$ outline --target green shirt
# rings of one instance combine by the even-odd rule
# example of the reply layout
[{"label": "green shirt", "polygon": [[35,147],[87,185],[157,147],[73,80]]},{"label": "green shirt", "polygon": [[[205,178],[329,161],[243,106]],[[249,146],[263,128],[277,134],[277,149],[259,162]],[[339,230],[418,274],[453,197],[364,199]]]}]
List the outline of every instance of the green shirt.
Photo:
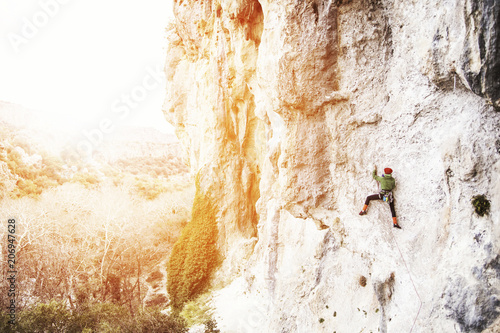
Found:
[{"label": "green shirt", "polygon": [[377,181],[379,181],[381,185],[381,189],[390,191],[394,189],[395,187],[395,180],[392,176],[391,174],[387,174],[383,176],[385,177],[380,177],[376,175],[376,170],[374,170],[372,174],[374,179]]}]

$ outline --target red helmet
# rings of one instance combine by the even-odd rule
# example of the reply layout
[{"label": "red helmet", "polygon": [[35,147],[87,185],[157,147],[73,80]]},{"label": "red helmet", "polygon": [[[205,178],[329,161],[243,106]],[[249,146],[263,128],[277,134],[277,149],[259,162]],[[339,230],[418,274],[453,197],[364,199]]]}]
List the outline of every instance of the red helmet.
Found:
[{"label": "red helmet", "polygon": [[385,168],[384,171],[385,174],[392,174],[393,170],[390,168]]}]

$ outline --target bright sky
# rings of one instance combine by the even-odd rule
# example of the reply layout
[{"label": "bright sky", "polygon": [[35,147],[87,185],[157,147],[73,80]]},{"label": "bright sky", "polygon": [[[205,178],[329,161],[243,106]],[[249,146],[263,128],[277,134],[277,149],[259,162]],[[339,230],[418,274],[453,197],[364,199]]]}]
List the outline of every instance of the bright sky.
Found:
[{"label": "bright sky", "polygon": [[161,107],[165,93],[163,72],[166,50],[165,28],[171,16],[171,0],[22,0],[0,0],[0,100],[11,102],[45,113],[56,122],[66,120],[85,128],[97,127],[103,119],[109,119],[115,125],[126,123],[137,123],[154,126],[165,131],[172,129],[163,117]]}]

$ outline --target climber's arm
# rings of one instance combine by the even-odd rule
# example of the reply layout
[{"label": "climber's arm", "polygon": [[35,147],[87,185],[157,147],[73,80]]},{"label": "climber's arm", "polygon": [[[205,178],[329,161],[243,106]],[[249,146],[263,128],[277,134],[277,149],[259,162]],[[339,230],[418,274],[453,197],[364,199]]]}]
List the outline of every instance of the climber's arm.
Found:
[{"label": "climber's arm", "polygon": [[375,170],[377,169],[373,170],[372,177],[373,175],[373,179],[375,179],[375,180],[380,182],[382,179],[382,177],[377,176],[377,173],[376,175],[377,170]]}]

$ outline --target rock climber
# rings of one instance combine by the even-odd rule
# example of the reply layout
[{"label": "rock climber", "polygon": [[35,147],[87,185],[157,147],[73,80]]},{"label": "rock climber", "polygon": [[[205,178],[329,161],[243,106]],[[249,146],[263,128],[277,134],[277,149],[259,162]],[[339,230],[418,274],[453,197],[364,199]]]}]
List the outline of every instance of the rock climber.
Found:
[{"label": "rock climber", "polygon": [[395,187],[395,180],[392,176],[393,169],[389,168],[385,168],[382,177],[377,176],[377,172],[376,167],[372,174],[374,179],[380,183],[381,189],[380,193],[371,195],[366,198],[365,204],[359,215],[363,215],[367,214],[367,210],[370,200],[382,200],[389,203],[393,221],[393,227],[401,229],[401,228],[397,222],[397,219],[394,206],[394,200],[393,196],[392,191]]}]

